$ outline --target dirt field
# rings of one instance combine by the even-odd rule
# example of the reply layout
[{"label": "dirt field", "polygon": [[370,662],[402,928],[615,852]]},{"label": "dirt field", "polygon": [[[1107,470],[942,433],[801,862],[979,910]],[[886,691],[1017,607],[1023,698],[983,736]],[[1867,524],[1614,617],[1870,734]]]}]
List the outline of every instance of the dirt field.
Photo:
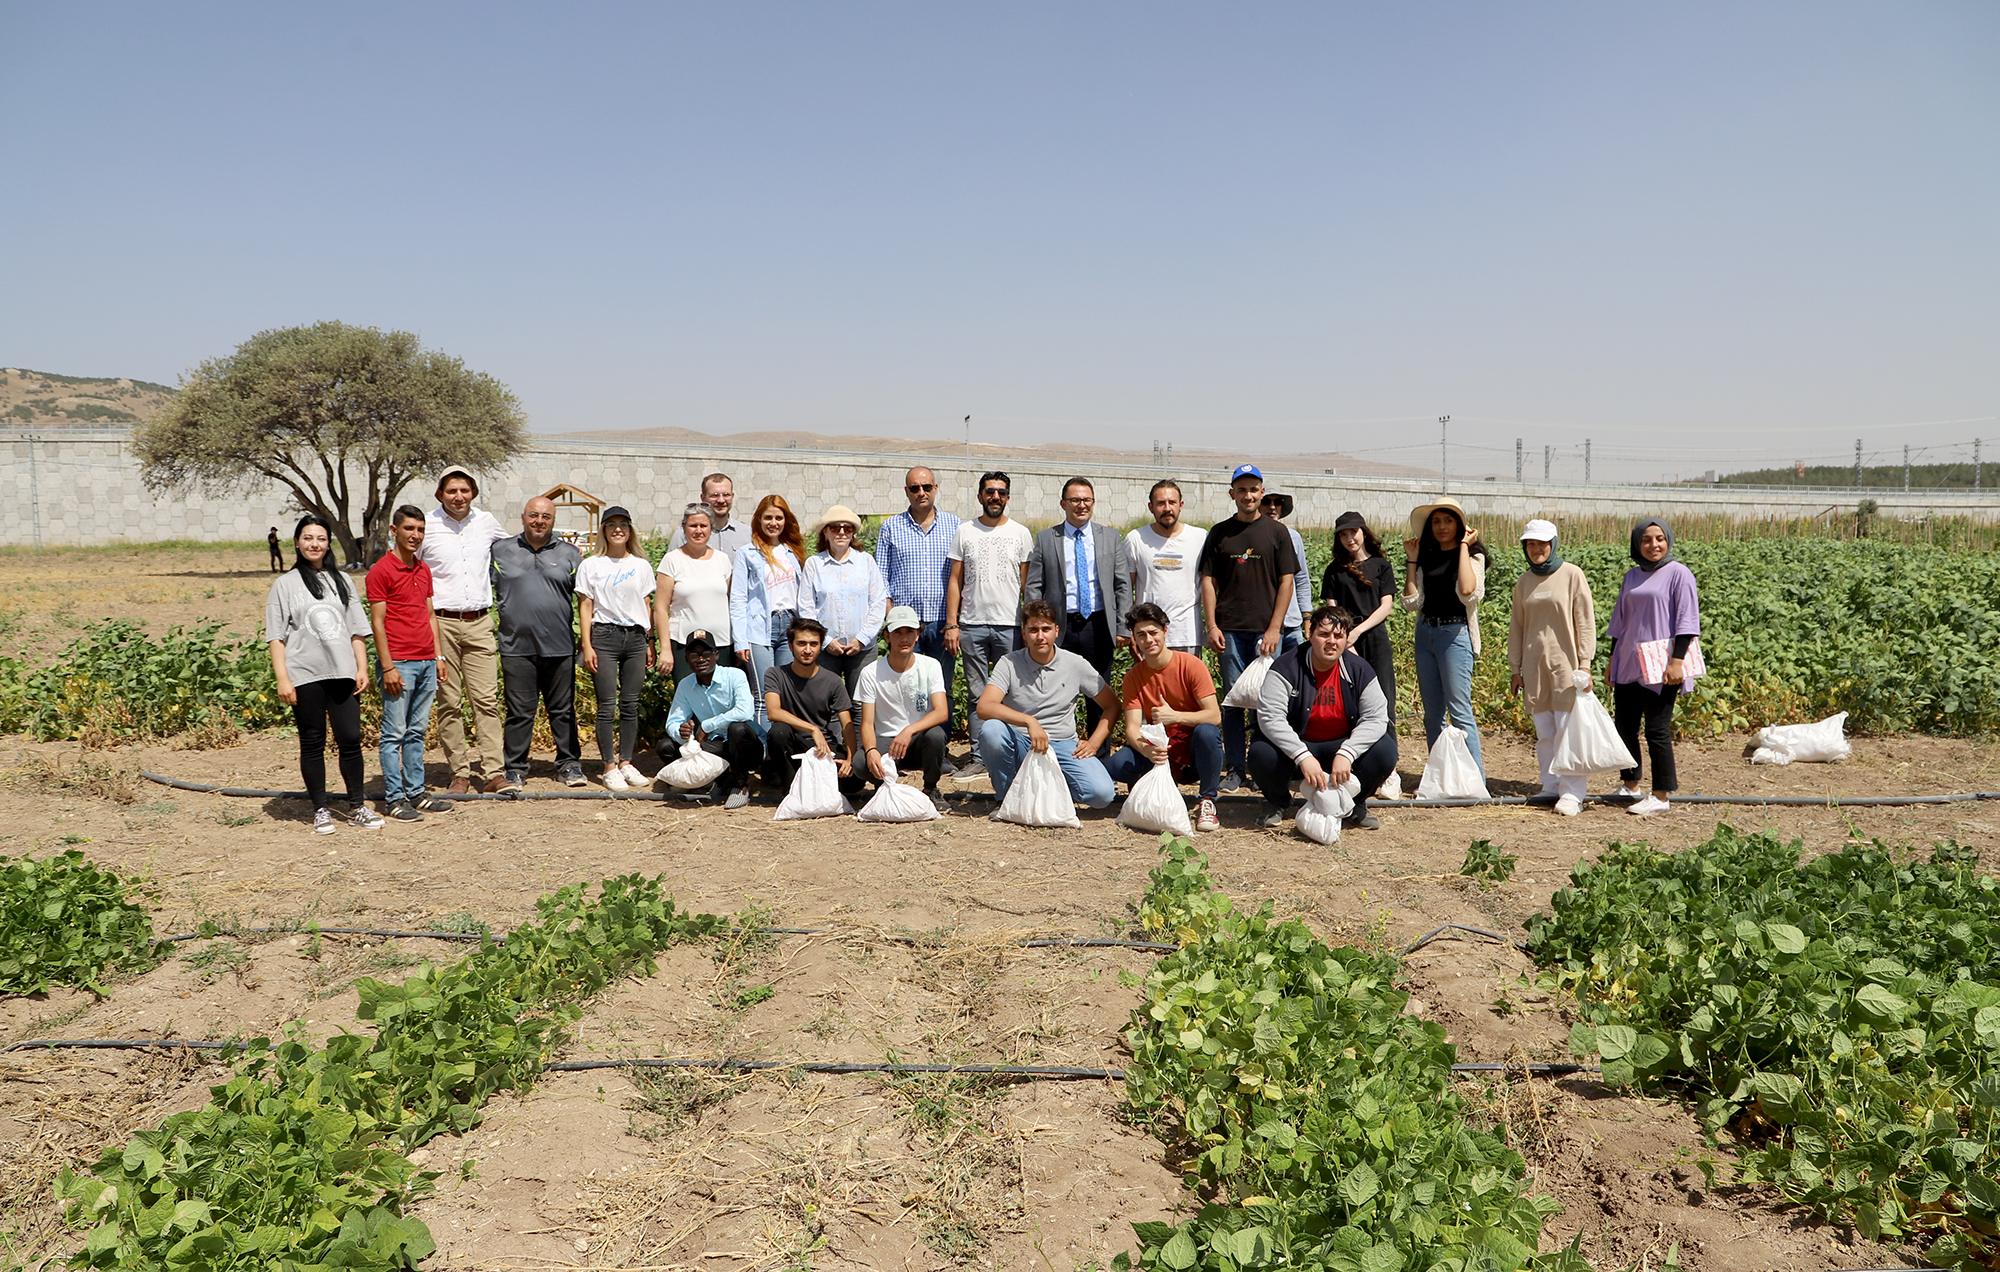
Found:
[{"label": "dirt field", "polygon": [[[80,755],[74,747],[0,742],[0,852],[49,852],[68,844],[157,881],[160,931],[186,931],[201,919],[422,928],[477,919],[502,930],[531,917],[534,899],[562,884],[630,871],[662,872],[685,905],[830,933],[670,951],[656,975],[596,1001],[563,1058],[650,1056],[1123,1065],[1118,1037],[1135,997],[1116,976],[1148,965],[1140,951],[1014,949],[1024,934],[1125,932],[1155,844],[1094,814],[1076,831],[1031,831],[987,821],[976,803],[928,825],[871,828],[852,821],[771,823],[768,803],[737,812],[640,802],[483,802],[414,826],[311,836],[300,803],[177,793],[130,776],[139,767],[246,788],[296,786],[294,743],[272,734],[223,751],[140,748]],[[1121,1121],[1117,1084],[778,1077],[633,1079],[610,1071],[553,1075],[525,1099],[496,1098],[479,1129],[426,1150],[443,1186],[418,1212],[440,1241],[436,1268],[1087,1268],[1130,1246],[1128,1223],[1183,1213],[1189,1198],[1152,1139]],[[1202,838],[1219,881],[1239,898],[1300,916],[1329,940],[1405,944],[1444,921],[1515,933],[1579,860],[1619,836],[1680,848],[1708,836],[1717,816],[1688,805],[1646,825],[1604,806],[1567,820],[1539,810],[1384,810],[1381,832],[1353,832],[1334,850],[1254,827],[1254,802],[1229,803],[1222,832]],[[1693,1160],[1706,1152],[1691,1117],[1673,1104],[1612,1094],[1586,1081],[1466,1082],[1467,1094],[1507,1118],[1540,1183],[1565,1204],[1550,1235],[1581,1234],[1599,1266],[1654,1263],[1678,1241],[1688,1268],[1751,1270],[1881,1267],[1896,1257],[1786,1211],[1760,1191],[1704,1190]],[[271,1035],[290,1025],[315,1038],[353,1021],[355,976],[392,976],[418,958],[455,959],[463,950],[438,941],[281,937],[201,942],[97,1003],[80,992],[0,1001],[0,1038]],[[29,1255],[63,1247],[46,1184],[56,1167],[202,1100],[218,1069],[135,1053],[14,1053],[0,1059],[0,1195]],[[1447,1025],[1466,1060],[1560,1059],[1568,1022],[1518,982],[1526,961],[1509,947],[1447,939],[1410,957],[1407,980],[1423,1014]],[[1993,789],[2000,748],[1928,739],[1869,740],[1843,765],[1752,770],[1730,745],[1683,752],[1688,791],[1819,794]],[[1945,836],[1991,849],[1996,827],[1979,805],[1906,810],[1735,810],[1730,820],[1834,846],[1850,834],[1921,845]],[[1455,873],[1470,839],[1490,838],[1522,859],[1513,882],[1483,890]],[[1517,788],[1533,762],[1529,745],[1496,736],[1486,746],[1497,789]]]},{"label": "dirt field", "polygon": [[[303,802],[183,794],[135,777],[140,768],[224,786],[297,787],[296,742],[270,733],[218,751],[147,746],[100,752],[0,737],[0,855],[79,848],[104,864],[152,878],[159,931],[187,932],[204,918],[251,926],[514,927],[556,886],[629,872],[662,873],[684,906],[826,933],[670,950],[657,973],[597,999],[560,1057],[1038,1063],[1122,1068],[1121,1031],[1137,996],[1117,981],[1150,965],[1141,951],[1016,948],[1024,935],[1124,933],[1155,856],[1154,840],[1090,813],[1079,831],[1034,831],[989,822],[975,800],[923,826],[772,822],[768,800],[738,812],[636,801],[483,801],[414,825],[312,836]],[[1129,1223],[1187,1213],[1190,1197],[1150,1137],[1124,1123],[1117,1083],[758,1075],[725,1079],[655,1070],[553,1074],[526,1098],[498,1097],[473,1133],[422,1150],[441,1190],[417,1209],[441,1245],[428,1266],[453,1269],[694,1268],[723,1272],[800,1268],[1100,1268],[1131,1243]],[[1382,811],[1380,832],[1353,832],[1334,850],[1255,827],[1255,800],[1226,801],[1223,832],[1201,838],[1217,880],[1243,903],[1268,900],[1330,940],[1399,948],[1446,921],[1515,935],[1580,861],[1620,836],[1678,849],[1705,840],[1720,819],[1834,848],[1851,835],[1919,846],[1948,837],[1993,853],[2000,814],[1972,804],[1912,809],[1716,809],[1685,805],[1647,824],[1595,804],[1575,820],[1524,808]],[[1704,1189],[1696,1159],[1715,1155],[1677,1104],[1613,1094],[1587,1081],[1465,1081],[1465,1094],[1500,1119],[1564,1211],[1549,1227],[1552,1242],[1578,1233],[1599,1267],[1653,1267],[1678,1242],[1684,1267],[1735,1272],[1886,1267],[1900,1259],[1781,1207],[1762,1190]],[[466,947],[439,940],[283,935],[199,941],[99,1001],[82,992],[0,1000],[0,1044],[36,1037],[219,1039],[354,1027],[356,976],[398,977],[420,959],[456,960]],[[49,1190],[56,1171],[202,1100],[223,1071],[186,1055],[71,1051],[0,1054],[0,1254],[28,1260],[71,1248]],[[207,550],[0,555],[0,637],[15,654],[52,656],[92,617],[131,616],[155,630],[212,616],[253,632],[267,585],[260,552]],[[1447,1026],[1464,1060],[1563,1059],[1569,1020],[1520,980],[1528,964],[1512,947],[1448,938],[1406,960],[1414,1010]],[[1838,766],[1750,767],[1737,740],[1681,750],[1685,792],[1807,796],[2000,789],[2000,746],[1923,738],[1859,739],[1855,758]],[[1494,793],[1526,793],[1534,770],[1531,743],[1489,733],[1485,748]],[[1490,839],[1521,858],[1511,882],[1484,889],[1456,873],[1472,839]],[[1404,784],[1414,790],[1422,751],[1405,743]],[[539,760],[533,789],[556,790]]]}]

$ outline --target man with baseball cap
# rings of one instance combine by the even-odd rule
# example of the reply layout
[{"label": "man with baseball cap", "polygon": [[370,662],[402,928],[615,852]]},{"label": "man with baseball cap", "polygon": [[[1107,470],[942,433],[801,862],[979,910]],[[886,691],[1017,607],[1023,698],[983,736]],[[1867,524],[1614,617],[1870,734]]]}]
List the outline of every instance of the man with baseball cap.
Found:
[{"label": "man with baseball cap", "polygon": [[730,769],[709,788],[711,797],[723,799],[726,810],[742,809],[748,802],[747,782],[764,757],[763,742],[756,730],[754,704],[746,673],[737,667],[717,667],[717,643],[706,629],[695,629],[681,643],[691,674],[679,678],[657,750],[663,765],[698,747],[727,761]]},{"label": "man with baseball cap", "polygon": [[[1204,543],[1199,565],[1201,606],[1206,624],[1206,644],[1218,653],[1224,698],[1247,666],[1261,655],[1274,655],[1289,646],[1282,636],[1300,566],[1289,531],[1279,522],[1262,514],[1263,478],[1260,468],[1246,462],[1233,471],[1229,493],[1238,508],[1235,516],[1212,526]],[[1247,781],[1247,723],[1243,709],[1224,710],[1223,735],[1227,773],[1219,789],[1236,791]]]},{"label": "man with baseball cap", "polygon": [[[498,649],[492,618],[491,547],[509,534],[495,516],[472,506],[478,494],[478,482],[466,468],[453,465],[441,472],[435,491],[440,504],[428,514],[420,557],[431,572],[439,631],[439,658],[449,672],[439,685],[439,735],[452,775],[449,793],[467,794],[476,778],[482,785],[503,775],[502,724],[498,703]],[[469,749],[461,704],[470,699],[476,735]]]},{"label": "man with baseball cap", "polygon": [[893,761],[899,774],[921,768],[925,793],[942,812],[938,783],[943,770],[949,712],[949,688],[938,659],[915,652],[925,624],[913,606],[897,605],[889,609],[886,621],[889,653],[862,669],[855,695],[861,716],[859,733],[865,752],[869,775],[877,784],[885,781],[884,759]]}]

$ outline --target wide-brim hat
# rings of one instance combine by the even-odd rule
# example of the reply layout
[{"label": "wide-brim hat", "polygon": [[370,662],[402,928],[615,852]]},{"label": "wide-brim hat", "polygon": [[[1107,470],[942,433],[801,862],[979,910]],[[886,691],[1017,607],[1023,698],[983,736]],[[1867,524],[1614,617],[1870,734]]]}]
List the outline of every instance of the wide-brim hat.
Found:
[{"label": "wide-brim hat", "polygon": [[1421,540],[1427,532],[1429,520],[1433,512],[1440,508],[1448,508],[1458,516],[1462,530],[1469,524],[1466,513],[1462,505],[1455,500],[1448,498],[1441,498],[1435,502],[1420,506],[1412,511],[1409,518],[1410,535]]},{"label": "wide-brim hat", "polygon": [[840,523],[852,524],[859,530],[864,524],[863,519],[847,506],[838,504],[828,508],[816,521],[813,530],[815,536],[826,528],[829,524]]}]

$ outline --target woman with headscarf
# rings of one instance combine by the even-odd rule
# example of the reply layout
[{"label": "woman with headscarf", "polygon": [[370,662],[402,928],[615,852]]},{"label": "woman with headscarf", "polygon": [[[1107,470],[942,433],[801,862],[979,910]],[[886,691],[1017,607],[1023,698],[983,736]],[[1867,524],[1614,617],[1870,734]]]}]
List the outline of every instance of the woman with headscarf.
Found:
[{"label": "woman with headscarf", "polygon": [[1397,584],[1392,563],[1384,556],[1381,543],[1360,512],[1347,511],[1336,520],[1332,558],[1321,579],[1320,597],[1343,606],[1355,619],[1350,634],[1351,647],[1371,665],[1390,709],[1390,733],[1395,733],[1396,698],[1394,665],[1387,621],[1395,603]]},{"label": "woman with headscarf", "polygon": [[1483,597],[1488,552],[1476,529],[1467,527],[1462,507],[1454,500],[1442,499],[1414,510],[1409,518],[1412,537],[1404,541],[1407,567],[1401,605],[1417,614],[1413,656],[1422,699],[1427,743],[1434,748],[1447,718],[1465,732],[1470,759],[1483,771],[1479,730],[1473,715],[1471,699],[1472,667],[1481,647],[1477,611]]},{"label": "woman with headscarf", "polygon": [[1553,775],[1550,766],[1579,689],[1575,676],[1581,673],[1586,688],[1596,649],[1594,602],[1586,576],[1578,566],[1563,561],[1557,552],[1557,528],[1551,521],[1536,519],[1528,522],[1520,539],[1528,565],[1515,586],[1508,642],[1512,692],[1521,694],[1534,723],[1543,797],[1555,797],[1555,812],[1569,817],[1580,813],[1587,780],[1582,776]]},{"label": "woman with headscarf", "polygon": [[1668,524],[1651,517],[1633,528],[1629,550],[1635,564],[1625,575],[1606,633],[1611,645],[1607,676],[1613,685],[1615,721],[1619,735],[1635,758],[1640,755],[1638,740],[1642,723],[1652,768],[1652,793],[1642,798],[1639,767],[1622,770],[1620,796],[1635,801],[1627,811],[1642,816],[1668,811],[1668,795],[1678,787],[1672,740],[1672,715],[1678,695],[1689,692],[1702,670],[1697,642],[1700,626],[1697,583],[1690,569],[1673,558],[1673,536]]}]

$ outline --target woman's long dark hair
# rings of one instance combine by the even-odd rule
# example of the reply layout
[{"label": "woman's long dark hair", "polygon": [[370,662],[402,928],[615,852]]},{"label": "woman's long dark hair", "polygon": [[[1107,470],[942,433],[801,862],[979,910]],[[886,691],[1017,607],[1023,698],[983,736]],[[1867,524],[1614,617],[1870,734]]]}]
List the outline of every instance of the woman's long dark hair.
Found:
[{"label": "woman's long dark hair", "polygon": [[[1418,569],[1422,571],[1435,568],[1447,553],[1456,555],[1457,545],[1450,549],[1441,549],[1430,529],[1427,517],[1419,538]],[[1450,514],[1458,524],[1458,539],[1462,543],[1466,527],[1463,516],[1450,507],[1434,508],[1432,515],[1439,511]],[[1471,545],[1471,555],[1484,559],[1490,557],[1482,540]]]},{"label": "woman's long dark hair", "polygon": [[[1334,565],[1342,567],[1356,579],[1366,581],[1358,559],[1351,558],[1341,538],[1342,531],[1335,529],[1332,559]],[[1370,556],[1379,558],[1384,556],[1382,546],[1374,531],[1364,520],[1360,526],[1364,551]]]},{"label": "woman's long dark hair", "polygon": [[309,513],[299,518],[292,535],[295,552],[293,568],[300,576],[302,582],[315,599],[322,598],[322,576],[330,574],[337,594],[343,607],[350,603],[350,595],[342,573],[338,568],[313,567],[298,549],[298,542],[304,530],[315,524],[328,532],[328,551],[323,561],[332,560],[334,536],[331,525],[318,515]]}]

